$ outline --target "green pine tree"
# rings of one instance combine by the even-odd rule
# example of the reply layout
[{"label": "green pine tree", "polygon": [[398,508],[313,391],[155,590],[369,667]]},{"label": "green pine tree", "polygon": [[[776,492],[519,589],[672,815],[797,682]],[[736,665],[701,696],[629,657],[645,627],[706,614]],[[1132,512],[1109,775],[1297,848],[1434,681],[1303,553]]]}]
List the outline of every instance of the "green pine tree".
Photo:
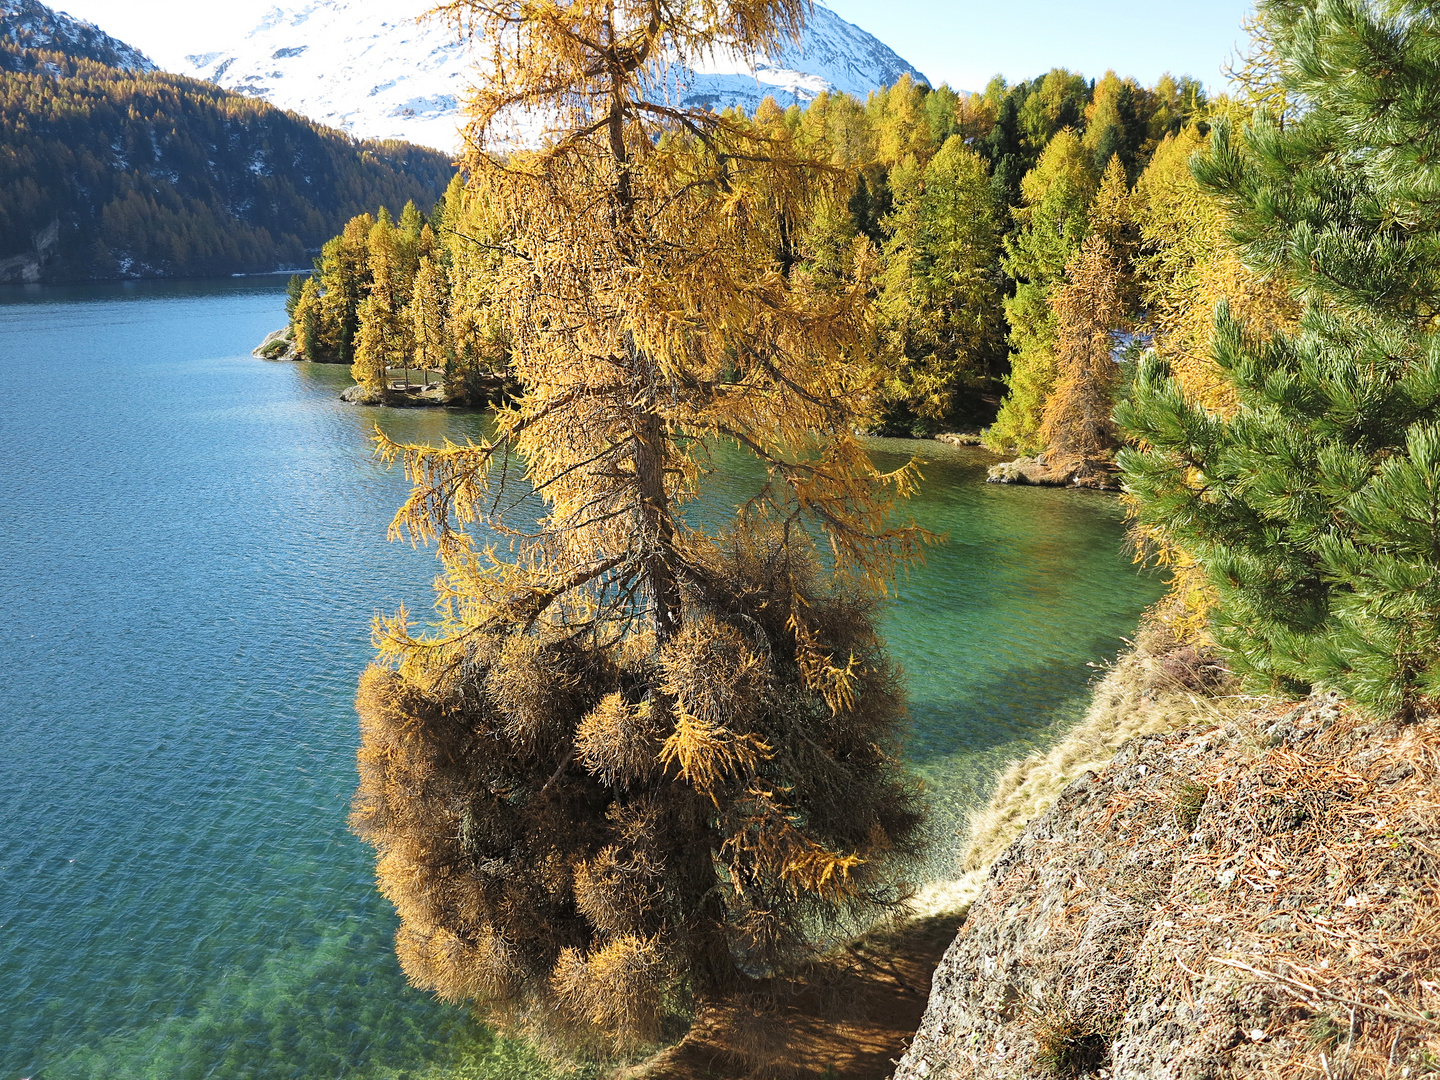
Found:
[{"label": "green pine tree", "polygon": [[1440,690],[1440,333],[1440,204],[1432,197],[1440,178],[1440,130],[1432,123],[1440,90],[1440,19],[1432,7],[1413,1],[1329,0],[1314,6],[1275,2],[1262,5],[1288,96],[1303,106],[1282,125],[1264,117],[1238,133],[1218,124],[1209,152],[1195,166],[1198,181],[1228,205],[1247,264],[1282,272],[1294,281],[1305,309],[1296,332],[1262,338],[1221,308],[1214,356],[1235,386],[1238,411],[1223,417],[1188,399],[1159,364],[1148,365],[1119,419],[1141,447],[1121,456],[1140,522],[1197,559],[1219,599],[1212,613],[1214,632],[1238,670],[1259,682],[1294,692],[1317,686],[1337,689],[1376,714],[1413,715],[1422,697]]}]

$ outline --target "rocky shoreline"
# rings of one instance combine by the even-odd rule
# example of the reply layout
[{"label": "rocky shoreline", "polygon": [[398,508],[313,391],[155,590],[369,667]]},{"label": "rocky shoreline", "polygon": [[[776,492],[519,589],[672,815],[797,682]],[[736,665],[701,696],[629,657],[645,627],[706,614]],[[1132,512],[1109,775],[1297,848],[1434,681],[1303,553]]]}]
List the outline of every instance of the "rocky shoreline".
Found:
[{"label": "rocky shoreline", "polygon": [[994,483],[1039,486],[1074,487],[1117,492],[1119,485],[1113,467],[1108,463],[1087,462],[1078,464],[1053,464],[1045,453],[1031,457],[1024,457],[992,466],[989,470],[987,482]]},{"label": "rocky shoreline", "polygon": [[994,862],[981,893],[934,975],[927,1012],[893,1080],[1044,1080],[1081,1076],[1121,1080],[1216,1080],[1221,1077],[1297,1076],[1402,1078],[1431,1075],[1440,1038],[1440,985],[1430,977],[1440,945],[1432,930],[1440,916],[1440,716],[1409,724],[1369,721],[1327,693],[1301,702],[1214,699],[1186,691],[1192,706],[1176,731],[1133,738],[1105,765],[1072,781]]},{"label": "rocky shoreline", "polygon": [[288,325],[282,329],[271,332],[252,352],[252,356],[262,359],[296,361],[300,360],[292,328]]}]

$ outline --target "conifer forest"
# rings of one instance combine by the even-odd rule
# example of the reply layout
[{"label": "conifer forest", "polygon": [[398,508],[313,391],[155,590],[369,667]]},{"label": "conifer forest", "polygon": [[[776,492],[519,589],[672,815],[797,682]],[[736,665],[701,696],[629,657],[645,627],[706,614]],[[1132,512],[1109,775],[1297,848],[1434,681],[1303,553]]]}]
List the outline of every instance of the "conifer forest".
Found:
[{"label": "conifer forest", "polygon": [[167,276],[206,277],[297,268],[354,214],[379,202],[434,201],[453,172],[445,154],[404,143],[365,143],[255,100],[201,82],[160,72],[123,69],[0,37],[0,279],[6,261],[36,261],[35,281],[78,281]]}]

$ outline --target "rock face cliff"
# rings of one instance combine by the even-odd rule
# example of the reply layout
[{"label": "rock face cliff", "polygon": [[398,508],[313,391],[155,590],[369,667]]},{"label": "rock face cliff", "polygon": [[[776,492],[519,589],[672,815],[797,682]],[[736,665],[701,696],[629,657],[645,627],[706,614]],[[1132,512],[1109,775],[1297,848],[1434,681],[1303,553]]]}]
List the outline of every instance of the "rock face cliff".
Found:
[{"label": "rock face cliff", "polygon": [[1216,1080],[1223,1077],[1399,1078],[1435,1075],[1440,1064],[1440,749],[1440,719],[1405,725],[1368,723],[1329,697],[1259,708],[1230,721],[1131,740],[1108,766],[1073,783],[1002,855],[934,976],[929,1006],[894,1080],[1016,1079],[1090,1076],[1132,1080]]}]

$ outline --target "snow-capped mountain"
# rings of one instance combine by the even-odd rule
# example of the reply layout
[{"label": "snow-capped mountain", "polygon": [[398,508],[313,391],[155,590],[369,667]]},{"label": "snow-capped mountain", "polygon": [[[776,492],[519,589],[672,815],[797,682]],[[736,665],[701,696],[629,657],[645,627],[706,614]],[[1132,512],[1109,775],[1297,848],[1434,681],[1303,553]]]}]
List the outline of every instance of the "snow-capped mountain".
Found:
[{"label": "snow-capped mountain", "polygon": [[53,10],[36,0],[0,0],[0,36],[22,49],[58,52],[74,57],[88,59],[113,67],[129,70],[155,71],[154,64],[141,52],[105,33],[92,24]]},{"label": "snow-capped mountain", "polygon": [[[189,56],[185,73],[252,95],[364,138],[397,138],[452,151],[459,148],[460,105],[472,77],[470,52],[449,27],[436,20],[415,21],[430,0],[310,0],[302,4],[274,9],[231,50]],[[713,56],[700,64],[679,95],[684,104],[753,109],[768,94],[784,105],[810,100],[826,89],[861,96],[906,74],[924,82],[924,76],[877,39],[817,3],[802,41],[752,66],[735,54]]]}]

